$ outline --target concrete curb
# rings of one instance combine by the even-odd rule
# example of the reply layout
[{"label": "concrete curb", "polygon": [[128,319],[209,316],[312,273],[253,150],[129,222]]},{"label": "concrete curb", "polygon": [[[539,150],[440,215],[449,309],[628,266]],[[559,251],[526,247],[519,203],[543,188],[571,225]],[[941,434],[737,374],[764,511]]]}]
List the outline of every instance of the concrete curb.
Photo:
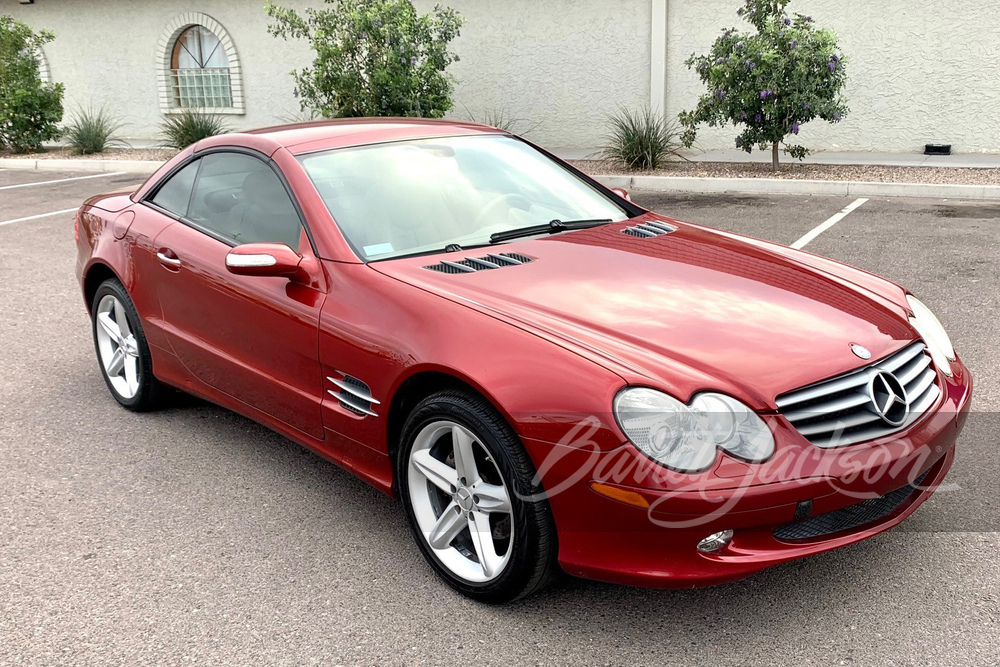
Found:
[{"label": "concrete curb", "polygon": [[15,169],[29,169],[53,171],[74,171],[99,173],[106,172],[122,172],[146,174],[151,174],[164,163],[157,161],[123,160],[67,159],[36,159],[0,158],[0,168]]},{"label": "concrete curb", "polygon": [[943,184],[888,183],[872,182],[776,179],[758,178],[714,178],[612,175],[596,175],[596,179],[609,187],[618,187],[630,190],[652,192],[735,193],[821,195],[832,195],[862,197],[913,197],[982,200],[1000,200],[1000,186]]}]

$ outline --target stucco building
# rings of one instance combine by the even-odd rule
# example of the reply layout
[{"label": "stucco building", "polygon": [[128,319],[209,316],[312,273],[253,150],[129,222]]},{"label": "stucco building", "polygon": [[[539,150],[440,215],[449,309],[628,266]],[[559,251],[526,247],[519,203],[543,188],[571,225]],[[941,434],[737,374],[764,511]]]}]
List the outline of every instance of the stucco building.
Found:
[{"label": "stucco building", "polygon": [[[743,24],[735,14],[741,0],[446,0],[467,19],[460,38],[453,44],[462,59],[450,70],[457,80],[454,116],[463,116],[501,108],[533,128],[530,138],[551,148],[591,148],[600,143],[606,117],[620,106],[654,105],[671,117],[694,104],[702,86],[683,62],[693,51],[704,52],[723,28]],[[56,40],[44,48],[48,75],[66,85],[68,107],[109,104],[128,124],[124,134],[138,140],[154,141],[163,115],[181,106],[211,107],[226,115],[234,128],[268,125],[299,115],[289,71],[312,61],[305,42],[287,42],[268,35],[262,0],[32,0],[0,0],[0,12],[56,33]],[[809,147],[821,150],[917,151],[928,141],[952,143],[957,152],[1000,152],[1000,80],[996,68],[1000,53],[1000,5],[982,0],[793,0],[790,10],[814,16],[820,26],[835,29],[850,60],[848,96],[852,113],[839,125],[807,124],[799,138]],[[700,133],[701,148],[732,148],[734,131],[717,130]],[[284,4],[298,8],[323,4],[318,0],[288,0]],[[436,0],[414,0],[419,10],[429,11]]]}]

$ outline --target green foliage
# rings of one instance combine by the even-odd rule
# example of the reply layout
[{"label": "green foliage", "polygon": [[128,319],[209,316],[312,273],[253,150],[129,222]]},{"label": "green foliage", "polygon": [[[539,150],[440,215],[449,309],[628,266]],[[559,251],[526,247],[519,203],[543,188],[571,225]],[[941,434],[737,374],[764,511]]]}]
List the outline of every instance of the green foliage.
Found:
[{"label": "green foliage", "polygon": [[54,39],[53,35],[45,31],[36,33],[27,25],[8,16],[0,16],[0,148],[8,148],[20,154],[40,150],[43,142],[57,138],[59,134],[58,123],[62,120],[63,110],[62,101],[64,87],[60,84],[48,84],[43,82],[40,75],[38,55],[42,46]]},{"label": "green foliage", "polygon": [[162,146],[182,149],[205,138],[229,132],[230,129],[221,117],[192,109],[186,109],[167,116],[166,120],[159,125],[163,139]]},{"label": "green foliage", "polygon": [[[834,33],[816,28],[811,17],[799,14],[789,17],[784,10],[791,0],[747,0],[737,13],[754,26],[756,33],[742,33],[733,28],[724,31],[706,55],[692,55],[685,63],[694,68],[708,89],[694,110],[681,113],[679,119],[685,129],[681,139],[688,148],[695,142],[697,125],[724,126],[730,123],[740,129],[735,146],[750,153],[754,147],[773,149],[774,167],[777,168],[777,147],[790,135],[797,135],[802,125],[817,118],[830,122],[840,122],[848,110],[842,91],[846,80],[845,59],[839,51]],[[804,146],[786,144],[785,151],[797,159],[803,158],[808,152]]]},{"label": "green foliage", "polygon": [[655,170],[670,156],[676,156],[681,146],[676,125],[665,121],[662,115],[647,107],[638,111],[621,108],[609,120],[610,130],[599,156],[604,159],[620,163],[631,169],[644,170]]},{"label": "green foliage", "polygon": [[324,0],[332,7],[325,9],[306,8],[304,17],[293,10],[281,7],[268,0],[265,11],[275,22],[269,26],[269,32],[278,37],[307,39],[315,53],[313,67],[292,71],[302,110],[310,109],[324,117],[398,116],[441,117],[452,108],[452,81],[444,70],[459,57],[448,50],[448,45],[459,33],[463,20],[455,10],[438,6],[429,14],[418,15],[410,0]]},{"label": "green foliage", "polygon": [[92,108],[80,109],[72,118],[63,131],[65,142],[75,153],[83,155],[99,153],[110,147],[125,147],[129,145],[117,136],[118,131],[123,127],[123,123],[106,107],[96,109]]}]

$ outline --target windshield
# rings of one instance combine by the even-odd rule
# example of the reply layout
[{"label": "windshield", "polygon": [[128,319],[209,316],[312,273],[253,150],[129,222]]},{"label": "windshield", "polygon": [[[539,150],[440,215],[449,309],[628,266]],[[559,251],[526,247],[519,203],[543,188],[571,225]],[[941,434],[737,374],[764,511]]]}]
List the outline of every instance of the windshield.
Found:
[{"label": "windshield", "polygon": [[556,220],[605,219],[616,221],[628,219],[628,214],[612,200],[528,144],[505,134],[427,139],[327,151],[303,156],[300,160],[336,222],[355,250],[366,260],[381,259],[410,254],[439,251],[454,243],[463,247],[489,244],[491,234]]}]

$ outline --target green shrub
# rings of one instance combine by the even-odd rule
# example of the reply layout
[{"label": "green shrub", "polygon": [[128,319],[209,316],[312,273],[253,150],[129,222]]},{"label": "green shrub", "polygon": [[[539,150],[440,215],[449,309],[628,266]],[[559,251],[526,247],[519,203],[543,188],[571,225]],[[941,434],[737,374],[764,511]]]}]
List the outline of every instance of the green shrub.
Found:
[{"label": "green shrub", "polygon": [[192,144],[209,137],[229,132],[230,128],[221,117],[191,109],[187,109],[182,111],[170,114],[160,126],[163,146],[172,148],[183,149]]},{"label": "green shrub", "polygon": [[459,33],[463,20],[453,9],[436,6],[432,13],[419,15],[409,0],[324,0],[332,6],[328,9],[306,8],[304,17],[293,10],[277,6],[268,0],[264,11],[275,21],[268,29],[271,34],[284,39],[297,38],[308,40],[315,54],[312,67],[292,72],[302,110],[311,109],[324,118],[375,116],[395,116],[442,117],[451,107],[452,80],[444,70],[459,57],[448,50],[448,45]]},{"label": "green shrub", "polygon": [[85,155],[103,152],[107,147],[125,147],[129,145],[117,136],[117,132],[123,127],[123,123],[115,117],[111,111],[105,107],[95,110],[94,108],[82,109],[77,112],[63,131],[63,137],[67,146],[75,153]]},{"label": "green shrub", "polygon": [[620,163],[629,168],[639,170],[655,170],[671,156],[676,156],[681,146],[678,137],[678,130],[674,124],[666,122],[663,116],[647,107],[637,111],[622,108],[609,119],[610,129],[598,157]]},{"label": "green shrub", "polygon": [[8,16],[0,16],[0,148],[8,148],[15,152],[24,153],[41,150],[42,142],[58,138],[59,132],[58,125],[63,115],[63,85],[45,83],[41,80],[38,55],[42,46],[54,38],[52,34],[45,31],[36,33],[27,25]]},{"label": "green shrub", "polygon": [[[685,147],[695,142],[697,125],[725,126],[731,123],[742,130],[735,140],[735,146],[749,153],[755,148],[772,150],[772,167],[777,170],[779,147],[789,135],[797,135],[802,125],[816,118],[833,123],[839,122],[848,111],[842,91],[846,81],[845,58],[839,51],[835,36],[831,31],[815,29],[812,18],[797,13],[793,19],[784,12],[790,0],[747,0],[737,13],[752,24],[757,33],[741,33],[733,28],[725,31],[715,42],[707,55],[692,55],[687,62],[689,68],[693,67],[708,90],[699,100],[694,111],[680,113],[680,122],[686,128],[682,136]],[[786,144],[786,153],[801,160],[808,152],[804,146]]]}]

